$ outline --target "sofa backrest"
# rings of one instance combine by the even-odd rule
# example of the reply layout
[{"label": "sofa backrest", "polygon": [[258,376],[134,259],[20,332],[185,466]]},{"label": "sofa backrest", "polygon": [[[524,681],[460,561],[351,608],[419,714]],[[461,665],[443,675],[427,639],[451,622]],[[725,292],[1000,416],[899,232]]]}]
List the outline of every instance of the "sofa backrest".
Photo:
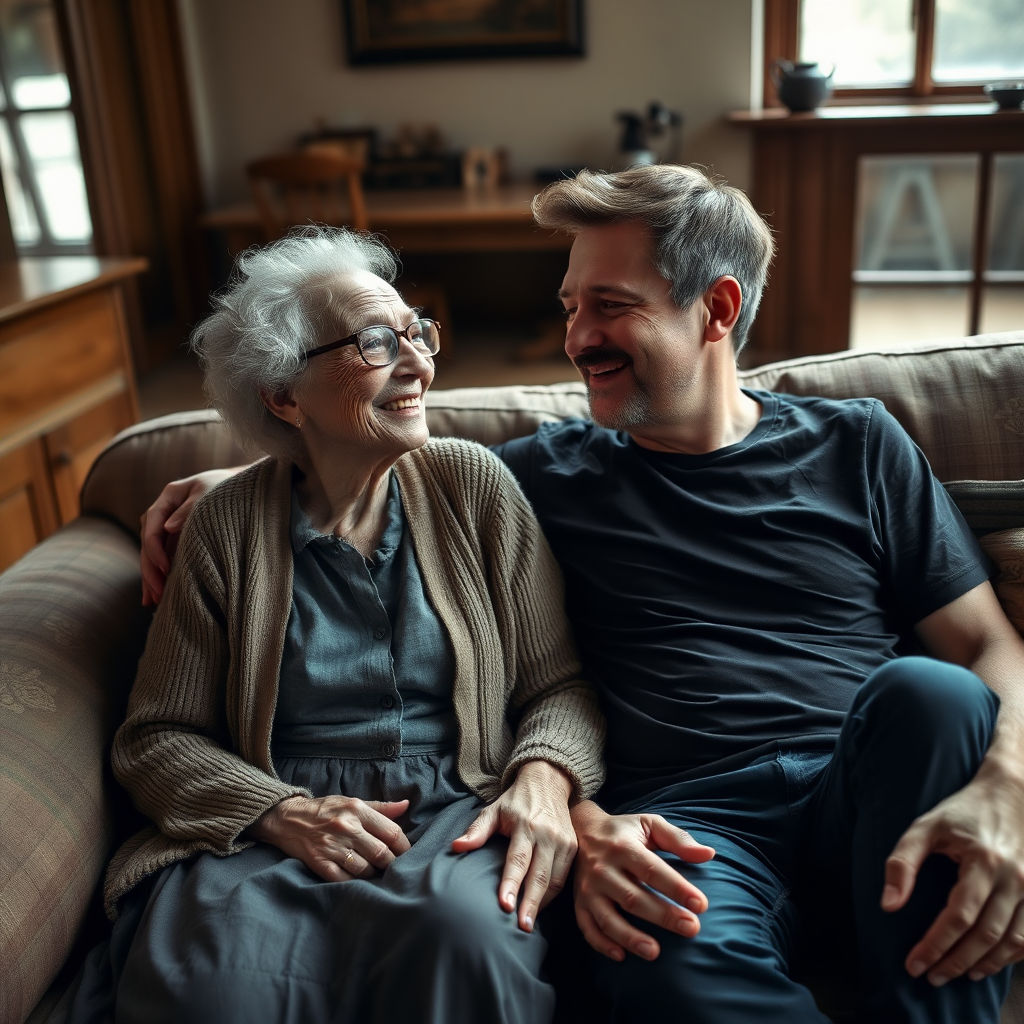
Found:
[{"label": "sofa backrest", "polygon": [[[958,501],[980,501],[989,510],[1007,505],[1011,519],[1024,494],[1024,331],[896,348],[882,352],[854,351],[790,360],[740,372],[745,387],[838,398],[871,396],[880,398],[925,451],[939,479],[948,484]],[[234,465],[245,458],[214,411],[204,410],[167,416],[130,427],[114,439],[96,462],[83,488],[82,512],[110,517],[137,533],[139,518],[169,480],[205,469]],[[587,415],[586,393],[582,382],[550,385],[467,388],[430,392],[427,396],[427,419],[433,435],[462,436],[490,445],[533,432],[543,422]],[[1015,524],[1004,518],[975,522],[991,529]],[[966,488],[961,481],[991,481],[994,485]],[[1004,482],[1017,482],[1017,490]]]}]

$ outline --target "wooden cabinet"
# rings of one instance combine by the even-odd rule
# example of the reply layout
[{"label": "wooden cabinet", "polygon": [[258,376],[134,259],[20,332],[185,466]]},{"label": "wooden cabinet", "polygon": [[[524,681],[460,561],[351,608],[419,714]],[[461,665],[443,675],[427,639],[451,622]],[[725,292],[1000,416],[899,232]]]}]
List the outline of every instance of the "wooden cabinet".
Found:
[{"label": "wooden cabinet", "polygon": [[79,515],[79,490],[97,454],[118,431],[138,420],[138,403],[119,283],[146,268],[144,260],[59,257],[0,263],[0,572],[55,529]]},{"label": "wooden cabinet", "polygon": [[[733,113],[731,124],[754,132],[754,179],[751,199],[775,231],[778,252],[744,358],[746,365],[847,349],[850,333],[858,162],[863,156],[888,155],[980,154],[981,169],[975,221],[979,232],[974,245],[975,279],[980,290],[989,200],[988,179],[992,154],[1024,152],[1024,114],[997,111],[992,103],[949,103],[916,105],[826,106],[812,113],[793,114],[781,109]],[[978,292],[972,305],[970,334],[978,330]]]}]

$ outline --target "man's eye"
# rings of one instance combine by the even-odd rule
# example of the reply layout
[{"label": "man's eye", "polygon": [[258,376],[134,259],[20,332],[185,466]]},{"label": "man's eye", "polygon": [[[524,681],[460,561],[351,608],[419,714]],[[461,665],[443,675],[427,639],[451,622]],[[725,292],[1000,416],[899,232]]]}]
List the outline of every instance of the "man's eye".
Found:
[{"label": "man's eye", "polygon": [[576,312],[575,308],[571,309],[563,309],[562,313],[566,321],[571,321],[574,316]]}]

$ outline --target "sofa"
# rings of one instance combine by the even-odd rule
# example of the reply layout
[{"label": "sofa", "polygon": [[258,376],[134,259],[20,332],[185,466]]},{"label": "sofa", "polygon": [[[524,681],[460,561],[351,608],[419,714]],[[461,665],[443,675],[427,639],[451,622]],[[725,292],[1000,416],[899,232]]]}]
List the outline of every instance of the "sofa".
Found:
[{"label": "sofa", "polygon": [[[138,518],[168,480],[208,468],[236,464],[242,457],[216,413],[205,410],[163,417],[133,426],[116,437],[99,456],[82,488],[80,517],[44,541],[0,577],[0,1023],[43,1022],[91,944],[104,934],[96,893],[112,848],[139,825],[137,813],[110,775],[108,748],[122,715],[151,616],[140,604]],[[797,359],[742,371],[743,386],[833,397],[879,397],[921,446],[993,561],[998,595],[1015,626],[1024,633],[1024,331],[873,352],[857,351]],[[433,434],[468,437],[487,444],[531,433],[541,421],[587,415],[583,385],[573,384],[461,389],[429,393],[426,413]],[[1019,972],[1001,1024],[1024,1024],[1024,976]]]}]

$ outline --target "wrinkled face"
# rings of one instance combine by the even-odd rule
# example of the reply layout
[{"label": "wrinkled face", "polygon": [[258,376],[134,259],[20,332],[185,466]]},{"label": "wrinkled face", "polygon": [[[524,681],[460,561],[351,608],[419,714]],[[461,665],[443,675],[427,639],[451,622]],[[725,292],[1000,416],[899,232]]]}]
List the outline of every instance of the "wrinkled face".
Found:
[{"label": "wrinkled face", "polygon": [[578,368],[587,386],[591,415],[595,422],[608,428],[626,430],[671,422],[681,393],[693,382],[702,332],[704,305],[698,300],[689,310],[680,309],[672,299],[670,283],[655,269],[653,241],[647,227],[638,221],[582,228],[574,239],[568,270],[559,294],[567,316],[566,352]]},{"label": "wrinkled face", "polygon": [[[406,339],[400,339],[398,359],[387,367],[367,366],[354,343],[310,359],[294,391],[306,444],[353,455],[390,458],[422,446],[428,437],[422,399],[434,376],[433,359],[414,348]],[[328,317],[316,340],[317,346],[345,337],[365,327],[382,324],[403,330],[417,318],[391,285],[371,273],[360,271],[329,283],[335,307],[344,311],[339,319]]]}]

